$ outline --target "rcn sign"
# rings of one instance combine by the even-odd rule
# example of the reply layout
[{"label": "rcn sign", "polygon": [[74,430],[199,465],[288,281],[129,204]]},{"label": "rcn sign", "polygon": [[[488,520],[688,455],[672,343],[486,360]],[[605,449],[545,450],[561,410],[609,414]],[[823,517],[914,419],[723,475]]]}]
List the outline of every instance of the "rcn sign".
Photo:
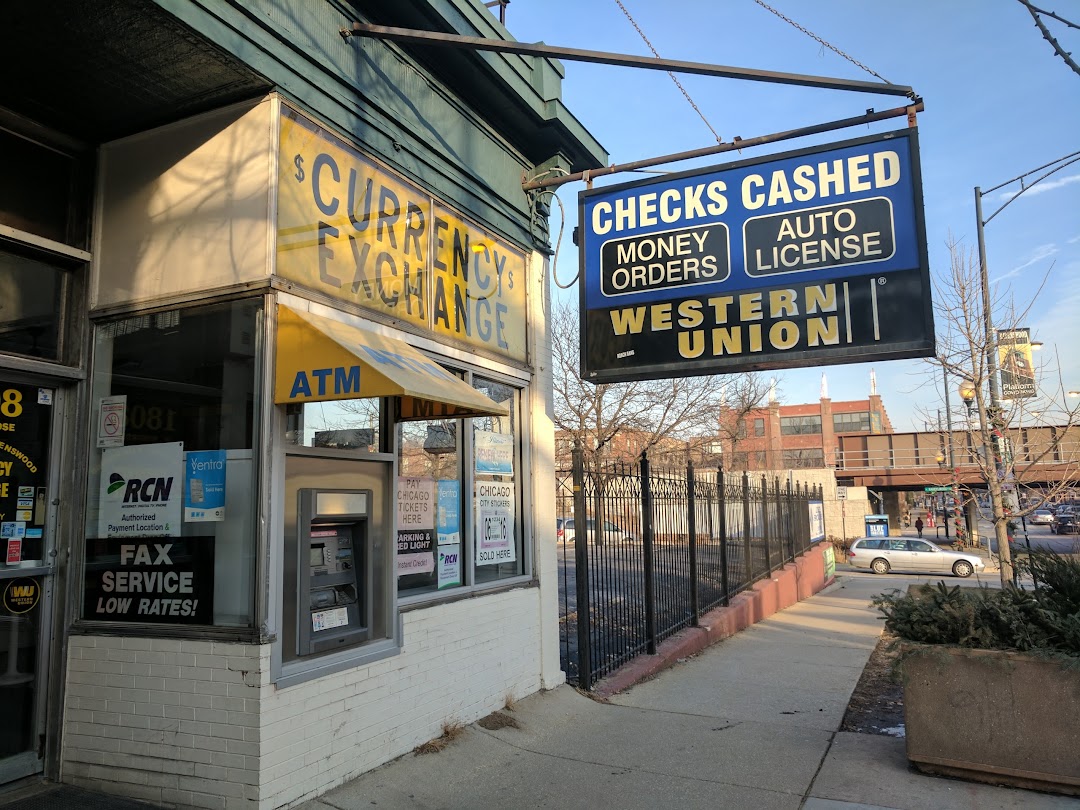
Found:
[{"label": "rcn sign", "polygon": [[912,129],[580,193],[579,198],[582,334],[582,378],[599,383],[928,356],[935,350],[916,129]]}]

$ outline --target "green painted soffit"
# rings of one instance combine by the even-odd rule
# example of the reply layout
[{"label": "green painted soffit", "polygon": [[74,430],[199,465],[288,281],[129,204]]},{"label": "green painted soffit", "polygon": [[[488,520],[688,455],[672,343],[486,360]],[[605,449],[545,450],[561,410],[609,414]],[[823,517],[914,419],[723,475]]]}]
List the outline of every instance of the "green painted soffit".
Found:
[{"label": "green painted soffit", "polygon": [[[337,54],[341,41],[336,25],[328,27],[324,21],[368,21],[376,24],[502,39],[515,39],[479,0],[264,0],[229,2],[224,0],[152,0],[280,86],[283,91],[302,99],[306,94],[283,79],[279,67],[290,60],[283,51],[291,47],[318,61],[320,50],[328,55]],[[421,64],[480,115],[532,164],[542,164],[559,152],[567,159],[571,172],[607,166],[608,153],[561,101],[562,64],[558,60],[449,47],[396,43],[391,46],[400,49]],[[253,35],[253,29],[285,31],[310,22],[296,37],[296,41],[269,45],[264,37]],[[350,46],[360,50],[373,42],[356,36]],[[237,31],[237,20],[245,17],[250,21]],[[210,16],[199,15],[194,8],[203,8]]]},{"label": "green painted soffit", "polygon": [[[539,121],[546,122],[576,145],[573,170],[578,171],[606,166],[609,154],[567,108],[561,98],[561,83],[566,74],[560,60],[528,56],[456,49],[499,77],[506,87],[528,105],[531,113]],[[516,40],[512,33],[500,23],[495,15],[480,2],[472,0],[427,0],[413,5],[430,7],[426,20],[415,13],[404,16],[403,22],[386,24],[496,39]],[[398,14],[407,3],[384,4],[378,0],[357,0],[356,7],[390,5],[398,7]],[[429,46],[425,49],[429,56],[444,57],[450,48]]]}]

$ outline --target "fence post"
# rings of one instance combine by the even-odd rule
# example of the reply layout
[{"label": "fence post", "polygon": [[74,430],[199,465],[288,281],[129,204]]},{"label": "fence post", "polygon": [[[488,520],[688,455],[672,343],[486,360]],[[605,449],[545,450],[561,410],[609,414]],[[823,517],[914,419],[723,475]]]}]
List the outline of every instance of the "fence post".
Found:
[{"label": "fence post", "polygon": [[774,489],[775,503],[777,544],[779,560],[778,568],[782,568],[789,559],[787,548],[791,535],[786,524],[786,504],[779,476],[775,476],[774,481]]},{"label": "fence post", "polygon": [[764,544],[765,554],[766,572],[771,574],[773,568],[772,559],[769,505],[768,488],[767,477],[763,474],[761,478],[762,508],[762,533]]},{"label": "fence post", "polygon": [[803,507],[800,482],[796,482],[793,489],[789,480],[789,493],[791,501],[792,544],[793,556],[798,556],[803,550],[803,538],[805,534],[803,530],[803,515],[806,511]]},{"label": "fence post", "polygon": [[656,620],[654,586],[654,575],[652,501],[647,453],[643,451],[640,461],[640,472],[642,509],[643,565],[647,654],[656,655]]},{"label": "fence post", "polygon": [[752,548],[751,531],[750,486],[748,471],[743,471],[743,534],[746,581],[742,585],[747,586],[754,581],[755,577]]},{"label": "fence post", "polygon": [[723,466],[718,466],[717,471],[717,493],[720,547],[721,583],[723,598],[723,604],[727,607],[730,603],[730,594],[727,550],[728,536],[726,506],[725,480]]},{"label": "fence post", "polygon": [[774,529],[777,563],[777,568],[782,568],[786,562],[784,519],[784,504],[781,485],[779,476],[775,476],[773,484],[774,514]]},{"label": "fence post", "polygon": [[809,539],[809,485],[796,485],[795,499],[797,542],[797,553],[800,554],[804,552]]},{"label": "fence post", "polygon": [[787,559],[795,559],[795,499],[792,490],[792,480],[788,476],[787,481],[787,490],[784,495],[784,526],[787,537]]},{"label": "fence post", "polygon": [[578,652],[578,686],[585,690],[591,689],[591,658],[590,627],[591,623],[588,560],[588,538],[584,480],[585,476],[583,452],[580,443],[576,440],[572,453],[573,501],[575,527],[575,576]]},{"label": "fence post", "polygon": [[688,457],[687,464],[687,494],[688,528],[689,575],[691,588],[690,592],[691,626],[698,626],[699,612],[699,592],[697,570],[696,537],[696,511],[694,467],[692,461]]}]

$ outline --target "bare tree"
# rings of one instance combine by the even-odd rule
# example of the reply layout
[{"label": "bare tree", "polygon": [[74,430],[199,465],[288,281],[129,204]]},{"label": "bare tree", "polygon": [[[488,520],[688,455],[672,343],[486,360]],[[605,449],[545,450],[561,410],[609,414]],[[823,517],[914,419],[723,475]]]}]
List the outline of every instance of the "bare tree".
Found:
[{"label": "bare tree", "polygon": [[1070,29],[1080,30],[1080,24],[1064,17],[1052,11],[1045,10],[1035,6],[1028,0],[1018,0],[1027,9],[1043,37],[1051,46],[1056,54],[1076,73],[1080,76],[1080,65],[1072,57],[1071,51],[1067,50],[1051,32],[1049,28],[1042,18],[1044,16],[1049,17]]},{"label": "bare tree", "polygon": [[596,384],[582,380],[579,375],[580,353],[578,314],[575,307],[565,304],[553,305],[552,324],[555,425],[563,438],[579,442],[588,459],[594,463],[602,459],[634,456],[662,445],[669,451],[673,441],[683,441],[688,453],[693,443],[716,434],[718,419],[724,401],[753,388],[748,378],[758,385],[756,376],[743,374],[695,377],[607,384]]},{"label": "bare tree", "polygon": [[[949,276],[936,284],[935,302],[938,324],[938,352],[934,365],[944,367],[948,374],[964,382],[970,399],[968,421],[959,431],[970,449],[965,464],[976,464],[990,497],[988,520],[993,521],[1003,584],[1012,580],[1012,563],[1008,539],[1011,521],[1031,513],[1069,488],[1080,467],[1080,429],[1075,428],[1078,407],[1070,406],[1059,375],[1045,367],[1034,374],[1036,396],[992,402],[989,392],[990,357],[998,357],[998,331],[1015,330],[1028,314],[1027,309],[1017,312],[1008,298],[1000,297],[989,302],[996,328],[992,334],[987,334],[981,276],[976,255],[951,241]],[[1051,466],[1056,482],[1046,482],[1047,467]],[[1040,422],[1048,428],[1038,430],[1034,440],[1031,435]]]},{"label": "bare tree", "polygon": [[[738,452],[739,443],[747,438],[747,417],[752,413],[765,407],[771,394],[776,395],[775,382],[762,375],[749,373],[738,375],[734,375],[726,380],[722,395],[722,407],[718,421],[719,434],[725,446],[730,448],[731,455],[735,457]],[[737,466],[732,462],[725,462],[725,466],[733,469]],[[767,458],[767,466],[775,460]],[[746,469],[753,468],[748,462]]]}]

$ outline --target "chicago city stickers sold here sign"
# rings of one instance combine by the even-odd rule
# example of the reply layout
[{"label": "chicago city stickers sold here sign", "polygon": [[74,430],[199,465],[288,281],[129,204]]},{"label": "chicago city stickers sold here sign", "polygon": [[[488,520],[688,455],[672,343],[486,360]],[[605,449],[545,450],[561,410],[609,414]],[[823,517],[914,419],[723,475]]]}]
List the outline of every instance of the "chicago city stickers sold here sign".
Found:
[{"label": "chicago city stickers sold here sign", "polygon": [[910,129],[638,182],[584,191],[579,195],[582,334],[582,377],[597,383],[933,355],[934,337],[916,129]]}]

